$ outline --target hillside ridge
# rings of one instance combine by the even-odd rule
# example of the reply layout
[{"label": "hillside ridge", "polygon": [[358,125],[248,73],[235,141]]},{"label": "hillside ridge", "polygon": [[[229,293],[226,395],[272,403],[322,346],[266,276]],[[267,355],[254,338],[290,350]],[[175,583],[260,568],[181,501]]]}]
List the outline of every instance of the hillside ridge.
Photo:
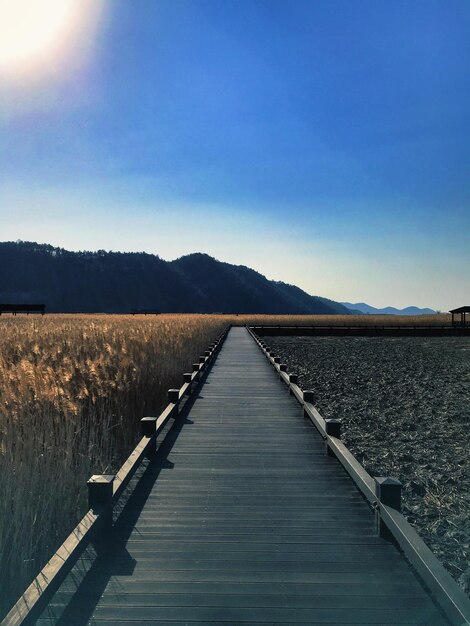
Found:
[{"label": "hillside ridge", "polygon": [[47,312],[96,312],[125,313],[135,310],[155,310],[178,313],[214,313],[313,314],[349,314],[349,310],[338,302],[310,295],[298,287],[269,279],[253,269],[242,265],[235,265],[218,260],[205,253],[192,253],[167,262],[157,255],[141,252],[85,251],[73,252],[47,244],[18,241],[14,242],[0,242],[0,301],[21,303],[40,302],[46,304]]}]

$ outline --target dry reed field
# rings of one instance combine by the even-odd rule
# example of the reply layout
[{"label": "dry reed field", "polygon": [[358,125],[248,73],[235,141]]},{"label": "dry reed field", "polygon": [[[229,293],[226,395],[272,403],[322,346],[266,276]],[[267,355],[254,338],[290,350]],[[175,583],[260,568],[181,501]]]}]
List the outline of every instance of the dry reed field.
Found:
[{"label": "dry reed field", "polygon": [[139,419],[145,415],[158,415],[167,402],[167,389],[181,386],[183,372],[191,370],[191,365],[210,342],[219,336],[227,322],[218,316],[179,315],[139,316],[79,315],[52,315],[44,317],[0,317],[0,535],[0,615],[8,609],[86,511],[86,481],[93,473],[113,473],[132,450],[139,433]]},{"label": "dry reed field", "polygon": [[403,502],[405,515],[466,592],[470,594],[470,446],[470,343],[468,337],[341,337],[269,337],[268,343],[288,366],[288,371],[298,373],[301,387],[314,390],[315,404],[324,418],[342,418],[343,440],[372,476],[389,475],[398,477],[404,484]]},{"label": "dry reed field", "polygon": [[451,326],[451,315],[446,313],[436,314],[409,316],[387,315],[275,315],[268,316],[264,315],[242,315],[229,318],[234,324],[296,326],[409,326]]}]

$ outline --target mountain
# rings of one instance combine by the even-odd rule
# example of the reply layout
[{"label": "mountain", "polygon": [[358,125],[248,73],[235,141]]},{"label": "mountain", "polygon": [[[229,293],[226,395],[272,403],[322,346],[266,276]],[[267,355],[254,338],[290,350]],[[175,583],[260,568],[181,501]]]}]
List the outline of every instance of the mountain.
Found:
[{"label": "mountain", "polygon": [[429,308],[419,308],[414,306],[410,306],[403,309],[398,309],[394,307],[376,308],[364,303],[354,303],[342,302],[341,304],[348,308],[352,313],[367,314],[409,315],[435,314],[437,312]]},{"label": "mountain", "polygon": [[295,286],[270,280],[248,267],[228,264],[201,253],[191,254],[170,262],[145,252],[128,253],[99,251],[95,252],[72,252],[49,245],[22,241],[0,243],[0,302],[19,303],[45,303],[47,312],[110,312],[123,313],[133,310],[158,310],[165,312],[300,314],[349,314],[349,310],[337,302],[310,295]]}]

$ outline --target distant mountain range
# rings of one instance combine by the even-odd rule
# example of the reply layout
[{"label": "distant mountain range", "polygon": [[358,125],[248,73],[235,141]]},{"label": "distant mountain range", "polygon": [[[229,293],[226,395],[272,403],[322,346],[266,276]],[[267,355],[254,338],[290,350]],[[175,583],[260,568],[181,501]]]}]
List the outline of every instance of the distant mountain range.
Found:
[{"label": "distant mountain range", "polygon": [[410,306],[403,309],[398,309],[394,307],[376,308],[364,303],[354,303],[343,302],[341,303],[353,313],[364,314],[369,314],[408,315],[434,314],[437,312],[429,308],[419,308],[414,306]]},{"label": "distant mountain range", "polygon": [[164,312],[299,314],[350,314],[349,309],[337,302],[309,294],[297,287],[281,282],[272,281],[250,268],[221,262],[205,254],[195,253],[170,262],[148,253],[92,252],[72,252],[45,244],[26,242],[2,242],[0,246],[0,303],[45,303],[47,312],[109,312],[124,313],[133,310],[157,310]]}]

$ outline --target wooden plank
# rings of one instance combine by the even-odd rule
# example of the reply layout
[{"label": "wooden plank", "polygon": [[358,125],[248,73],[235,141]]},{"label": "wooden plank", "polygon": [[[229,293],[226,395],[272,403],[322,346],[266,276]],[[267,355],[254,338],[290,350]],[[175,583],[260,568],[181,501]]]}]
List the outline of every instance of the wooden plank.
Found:
[{"label": "wooden plank", "polygon": [[312,624],[340,624],[345,622],[353,624],[378,624],[383,625],[392,623],[407,624],[423,623],[427,625],[443,623],[434,609],[429,607],[384,609],[345,609],[331,608],[323,609],[319,608],[303,609],[271,607],[256,608],[212,607],[158,607],[158,611],[153,607],[125,607],[121,606],[111,607],[99,604],[93,616],[93,624],[98,624],[102,621],[108,624],[135,623],[153,623],[157,624],[163,621],[173,620],[181,622],[189,622],[211,621],[215,623],[241,623],[255,621],[272,624],[282,622]]},{"label": "wooden plank", "polygon": [[227,582],[236,583],[264,583],[278,587],[287,583],[304,584],[326,584],[333,586],[345,583],[365,585],[379,582],[387,588],[394,585],[397,581],[421,588],[414,574],[409,569],[397,578],[395,571],[384,571],[378,579],[377,573],[368,570],[360,572],[356,571],[278,571],[273,569],[250,572],[249,579],[243,570],[144,570],[133,571],[128,574],[118,574],[110,568],[99,567],[94,570],[93,581],[98,585],[107,584],[109,589],[121,592],[127,585],[145,582],[156,584],[172,582],[186,582],[191,584],[204,582],[213,583]]},{"label": "wooden plank", "polygon": [[[336,580],[334,586],[330,582],[318,583],[280,583],[275,587],[278,593],[284,595],[295,595],[315,597],[345,597],[352,596],[356,598],[362,597],[383,597],[392,598],[398,595],[402,598],[427,598],[426,592],[418,585],[412,585],[407,581],[393,582],[389,580],[387,586],[379,582],[370,582],[364,579],[353,582],[340,582]],[[173,582],[159,581],[157,586],[151,581],[129,579],[119,590],[119,595],[156,594],[221,594],[228,595],[239,594],[250,595],[273,594],[273,583],[255,582],[222,582],[218,581],[204,582],[191,581],[187,582]],[[53,604],[63,604],[68,602],[71,596],[76,590],[76,585],[70,585],[68,592],[64,584],[64,589],[56,594]],[[103,595],[113,597],[116,593],[115,589],[118,583],[114,582],[110,589],[105,591]],[[94,594],[94,589],[86,589],[84,594]]]},{"label": "wooden plank", "polygon": [[[396,599],[390,596],[382,595],[354,595],[350,593],[346,595],[337,594],[287,594],[284,590],[276,593],[259,593],[243,594],[238,590],[234,593],[215,593],[208,588],[204,592],[194,593],[189,587],[187,592],[183,593],[142,592],[124,593],[107,592],[101,597],[100,606],[110,609],[117,607],[125,609],[151,607],[156,609],[168,607],[219,607],[246,608],[277,608],[281,609],[298,608],[351,609],[384,609],[388,610],[396,608]],[[416,597],[404,595],[401,600],[400,609],[426,609],[426,595],[421,595]],[[99,618],[98,611],[95,616]]]}]

